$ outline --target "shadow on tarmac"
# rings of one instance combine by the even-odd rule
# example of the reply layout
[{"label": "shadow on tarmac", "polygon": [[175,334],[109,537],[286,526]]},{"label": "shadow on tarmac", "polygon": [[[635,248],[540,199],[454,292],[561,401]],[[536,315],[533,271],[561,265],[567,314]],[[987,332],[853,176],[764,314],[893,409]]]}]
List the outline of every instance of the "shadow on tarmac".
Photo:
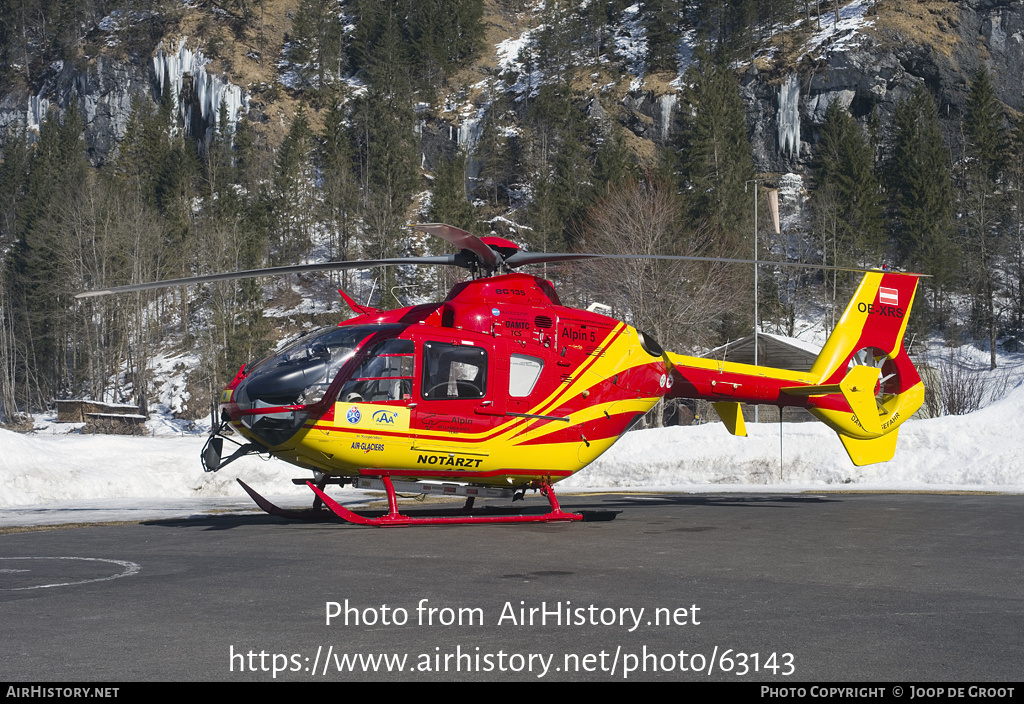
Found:
[{"label": "shadow on tarmac", "polygon": [[[804,504],[818,504],[840,502],[840,498],[811,495],[730,495],[650,494],[638,495],[603,494],[599,496],[565,496],[562,500],[563,510],[583,515],[583,522],[609,522],[627,510],[631,512],[668,506],[695,506],[750,508],[796,508]],[[160,519],[143,522],[142,525],[175,528],[201,528],[205,530],[225,530],[246,526],[296,526],[326,524],[341,525],[352,528],[366,528],[349,523],[323,509],[318,516],[306,519],[292,519],[269,515],[224,513],[179,519]],[[500,516],[539,515],[549,510],[545,504],[520,506],[484,506],[474,511],[474,515]],[[461,515],[461,509],[436,507],[416,509],[403,505],[401,511],[409,517]],[[386,510],[369,510],[359,512],[368,517],[383,516]],[[707,528],[682,528],[681,531],[698,532]]]}]

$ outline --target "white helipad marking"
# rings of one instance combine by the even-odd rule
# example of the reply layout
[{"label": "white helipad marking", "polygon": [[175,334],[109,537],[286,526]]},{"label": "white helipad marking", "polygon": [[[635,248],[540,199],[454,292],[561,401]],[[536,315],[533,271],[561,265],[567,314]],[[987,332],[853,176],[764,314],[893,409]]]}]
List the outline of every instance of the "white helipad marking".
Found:
[{"label": "white helipad marking", "polygon": [[[125,568],[122,573],[109,576],[70,582],[55,583],[16,588],[0,588],[0,591],[15,591],[67,586],[96,582],[107,581],[136,574],[140,571],[141,566],[134,562],[100,558],[76,557],[0,557],[0,560],[74,560],[100,562],[105,562],[119,565]],[[15,570],[5,569],[0,572],[25,572],[30,570]]]}]

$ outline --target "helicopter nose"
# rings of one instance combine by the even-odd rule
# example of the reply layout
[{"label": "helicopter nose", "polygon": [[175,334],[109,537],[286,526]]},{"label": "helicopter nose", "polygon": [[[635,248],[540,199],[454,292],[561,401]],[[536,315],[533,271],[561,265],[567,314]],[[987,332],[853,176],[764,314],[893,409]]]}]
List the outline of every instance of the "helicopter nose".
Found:
[{"label": "helicopter nose", "polygon": [[271,360],[241,382],[235,392],[235,398],[241,407],[251,409],[261,403],[266,406],[275,406],[292,405],[299,403],[305,389],[321,381],[324,377],[327,367],[327,362],[322,360],[310,360],[305,364],[290,364],[283,360]]},{"label": "helicopter nose", "polygon": [[[301,428],[310,415],[309,411],[294,409],[283,410],[282,407],[300,405],[305,390],[309,384],[308,379],[317,380],[322,377],[326,366],[325,362],[308,359],[306,364],[290,364],[285,360],[270,360],[259,367],[248,377],[242,380],[235,390],[233,398],[240,410],[251,412],[242,414],[239,419],[261,443],[269,447],[279,446],[293,437]],[[269,412],[258,412],[262,409],[277,409]]]}]

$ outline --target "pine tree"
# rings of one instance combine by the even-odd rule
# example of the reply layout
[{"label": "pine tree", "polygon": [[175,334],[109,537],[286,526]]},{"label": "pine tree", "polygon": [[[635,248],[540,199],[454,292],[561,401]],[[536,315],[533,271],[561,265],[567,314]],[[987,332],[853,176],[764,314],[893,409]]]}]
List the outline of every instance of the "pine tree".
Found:
[{"label": "pine tree", "polygon": [[74,281],[66,256],[68,227],[64,219],[71,214],[88,181],[87,165],[81,140],[83,125],[73,101],[60,121],[53,110],[41,127],[40,136],[30,159],[25,191],[16,225],[16,241],[7,261],[6,291],[11,307],[11,329],[16,346],[14,353],[18,406],[38,409],[45,408],[68,387],[72,366],[68,362],[71,327],[68,320],[69,293]]},{"label": "pine tree", "polygon": [[376,9],[376,19],[381,28],[374,41],[364,48],[368,91],[356,101],[353,117],[355,142],[358,149],[357,157],[365,195],[380,195],[395,213],[404,211],[415,186],[415,163],[416,153],[413,129],[415,119],[412,109],[412,87],[410,81],[410,64],[402,38],[398,3],[381,3]]},{"label": "pine tree", "polygon": [[531,61],[536,69],[540,70],[548,79],[567,83],[571,82],[576,64],[573,55],[576,39],[583,34],[582,19],[575,11],[571,4],[555,2],[546,4],[541,20],[542,24],[530,45]]},{"label": "pine tree", "polygon": [[645,27],[648,48],[647,57],[647,69],[652,72],[664,71],[675,74],[677,70],[677,46],[680,38],[677,27],[681,7],[678,0],[656,0],[645,2],[643,18]]},{"label": "pine tree", "polygon": [[443,84],[450,73],[463,65],[479,54],[483,46],[484,33],[482,0],[419,0],[411,4],[406,32],[413,50],[412,61],[416,72],[425,84],[432,87],[437,87]]},{"label": "pine tree", "polygon": [[1008,236],[1007,269],[1007,293],[1010,317],[1008,326],[1013,332],[1009,351],[1020,351],[1024,332],[1024,116],[1015,121],[1009,140],[1009,158],[1005,170],[1008,190],[1006,231]]},{"label": "pine tree", "polygon": [[938,121],[938,114],[932,95],[920,84],[908,99],[898,104],[893,117],[893,147],[888,162],[887,190],[893,215],[895,241],[903,266],[932,275],[925,283],[932,295],[931,306],[932,320],[942,328],[947,324],[946,295],[953,284],[957,269],[957,250],[952,237],[954,227],[952,183],[950,177],[950,153],[943,140]]},{"label": "pine tree", "polygon": [[532,199],[529,211],[534,247],[543,251],[559,251],[571,246],[578,231],[582,216],[594,197],[591,155],[589,149],[589,122],[580,105],[574,101],[568,82],[563,80],[543,85],[531,104],[527,119],[532,150],[529,167]]},{"label": "pine tree", "polygon": [[609,51],[614,51],[614,46],[610,41],[613,35],[613,28],[620,23],[622,10],[633,4],[626,0],[600,0],[593,2],[581,3],[579,8],[581,31],[578,47],[587,47],[592,59],[597,60]]},{"label": "pine tree", "polygon": [[874,171],[873,150],[861,129],[851,115],[834,100],[828,107],[816,151],[816,185],[820,192],[831,191],[839,204],[837,215],[839,244],[837,248],[843,255],[841,260],[828,263],[844,263],[874,266],[878,264],[885,247],[885,236],[883,214],[883,202],[879,181]]},{"label": "pine tree", "polygon": [[997,98],[987,68],[977,72],[969,94],[964,132],[965,140],[965,159],[960,181],[960,196],[963,203],[961,223],[968,279],[972,284],[974,299],[973,319],[976,338],[984,331],[989,343],[991,368],[996,368],[996,340],[999,321],[995,303],[1001,284],[996,268],[1003,242],[1001,237],[1003,201],[1002,189],[998,185],[1006,159],[1006,136],[1002,107]]},{"label": "pine tree", "polygon": [[[201,270],[214,272],[258,268],[264,265],[266,229],[254,225],[251,213],[259,210],[258,199],[240,187],[241,170],[232,145],[232,130],[226,119],[226,108],[222,106],[216,130],[208,149],[206,166],[209,191],[202,210],[197,217],[203,249],[207,253]],[[212,314],[214,322],[208,338],[202,338],[203,366],[208,375],[211,392],[215,393],[236,371],[240,365],[258,358],[266,351],[269,325],[264,315],[263,292],[259,281],[254,278],[209,285],[203,304]]]},{"label": "pine tree", "polygon": [[21,200],[24,196],[27,180],[30,156],[28,136],[25,128],[9,127],[3,141],[2,160],[0,160],[0,252],[6,252],[15,237],[15,226]]},{"label": "pine tree", "polygon": [[703,0],[693,4],[690,9],[692,18],[699,38],[714,47],[715,52],[730,58],[742,55],[747,56],[752,48],[758,13],[758,0]]},{"label": "pine tree", "polygon": [[[332,105],[325,118],[320,160],[323,177],[323,203],[327,221],[333,224],[330,257],[343,261],[351,258],[350,244],[355,231],[355,221],[357,216],[359,195],[358,180],[355,173],[355,157],[352,147],[352,135],[348,125],[348,118],[342,104],[338,102]],[[341,271],[340,276],[341,287],[348,288],[347,271]]]},{"label": "pine tree", "polygon": [[[405,214],[416,185],[418,157],[414,131],[415,117],[412,107],[411,65],[402,35],[403,9],[401,2],[390,1],[360,4],[360,25],[366,23],[373,31],[364,31],[364,39],[359,50],[369,90],[355,102],[352,119],[354,143],[361,187],[361,210],[370,258],[384,258],[394,256],[407,247],[404,229]],[[386,267],[383,273],[383,295],[390,296],[398,281],[394,267]]]},{"label": "pine tree", "polygon": [[238,181],[232,143],[232,131],[227,119],[227,105],[222,103],[219,110],[218,119],[210,141],[204,149],[204,174],[206,178],[207,194],[212,200],[207,206],[234,213],[238,206],[237,192],[232,186]]},{"label": "pine tree", "polygon": [[193,264],[198,250],[194,246],[192,227],[192,202],[201,178],[202,167],[193,141],[185,139],[184,135],[178,134],[173,137],[162,161],[155,165],[155,195],[158,208],[166,224],[166,234],[169,246],[168,251],[170,263],[180,275],[187,275]]},{"label": "pine tree", "polygon": [[609,123],[608,128],[597,149],[593,176],[595,184],[595,191],[599,194],[603,194],[616,186],[620,186],[626,183],[637,180],[638,172],[636,161],[626,146],[618,127]]},{"label": "pine tree", "polygon": [[312,161],[314,145],[314,136],[304,109],[301,104],[294,116],[289,130],[278,152],[277,166],[274,182],[275,206],[274,211],[277,227],[276,257],[278,261],[291,263],[302,257],[308,258],[312,244],[312,223],[316,210],[315,187],[315,175]]},{"label": "pine tree", "polygon": [[[169,117],[155,110],[152,103],[142,96],[133,96],[132,108],[124,135],[118,145],[113,167],[115,177],[121,181],[122,185],[140,194],[145,202],[155,207],[157,203],[157,182],[160,166],[166,162],[170,148]],[[166,91],[164,96],[169,96],[171,91]]]},{"label": "pine tree", "polygon": [[313,88],[315,96],[325,96],[327,88],[339,80],[347,62],[344,49],[341,4],[338,0],[301,0],[292,21],[291,43],[289,47],[289,56],[306,86]]},{"label": "pine tree", "polygon": [[433,222],[443,222],[470,231],[475,229],[476,219],[473,206],[466,197],[465,180],[466,159],[464,154],[460,152],[451,157],[441,157],[436,167],[431,205],[430,218]]},{"label": "pine tree", "polygon": [[266,163],[270,157],[270,151],[263,143],[263,137],[254,130],[251,122],[244,116],[240,116],[235,126],[235,131],[233,139],[235,167],[239,186],[246,192],[250,200],[255,199],[268,171],[273,168],[271,164]]},{"label": "pine tree", "polygon": [[695,62],[688,68],[684,78],[686,85],[678,113],[680,122],[677,140],[678,150],[678,175],[681,187],[688,195],[690,217],[697,221],[706,221],[714,233],[736,249],[748,238],[752,213],[748,208],[736,205],[751,201],[751,196],[745,194],[746,182],[754,178],[753,165],[744,109],[736,77],[720,52],[713,57],[701,48],[695,54]]},{"label": "pine tree", "polygon": [[1004,125],[1003,108],[996,95],[988,69],[983,68],[978,71],[972,84],[968,99],[966,119],[964,125],[966,156],[973,163],[972,170],[977,171],[992,183],[998,180],[1000,171],[1005,161],[1007,145],[1007,137]]},{"label": "pine tree", "polygon": [[496,89],[492,82],[488,90],[488,97],[490,105],[483,118],[480,137],[476,143],[473,156],[481,165],[476,195],[486,198],[491,205],[496,207],[512,182],[518,170],[514,152],[514,141],[505,132],[505,116],[511,114],[508,95],[505,91]]},{"label": "pine tree", "polygon": [[758,5],[759,21],[763,29],[762,38],[771,38],[774,29],[779,26],[783,27],[795,21],[797,14],[797,6],[800,0],[762,0]]},{"label": "pine tree", "polygon": [[429,96],[435,88],[443,84],[452,71],[468,64],[482,50],[485,31],[482,0],[418,0],[406,2],[395,0],[357,0],[349,5],[357,18],[349,49],[351,64],[356,70],[369,68],[374,62],[373,55],[380,50],[379,44],[389,33],[396,37],[402,48],[404,68],[415,81],[422,98]]},{"label": "pine tree", "polygon": [[25,195],[30,159],[28,136],[24,128],[8,128],[3,144],[2,160],[0,164],[0,422],[11,424],[20,418],[16,396],[18,355],[13,326],[13,312],[7,284],[8,253],[18,234],[16,227],[21,202]]}]

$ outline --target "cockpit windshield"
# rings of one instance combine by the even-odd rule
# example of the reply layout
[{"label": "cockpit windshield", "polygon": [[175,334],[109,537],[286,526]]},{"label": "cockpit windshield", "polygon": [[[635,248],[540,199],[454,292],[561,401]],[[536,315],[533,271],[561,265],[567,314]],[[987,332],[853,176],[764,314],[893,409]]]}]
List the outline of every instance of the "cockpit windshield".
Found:
[{"label": "cockpit windshield", "polygon": [[[396,333],[406,326],[392,324],[388,325],[363,325],[322,328],[305,335],[288,344],[277,353],[256,364],[235,390],[233,399],[242,410],[316,404],[322,400],[341,368],[352,356],[362,342],[375,333]],[[300,414],[290,410],[243,417],[243,421],[255,432],[272,444],[279,444],[301,427]]]}]

